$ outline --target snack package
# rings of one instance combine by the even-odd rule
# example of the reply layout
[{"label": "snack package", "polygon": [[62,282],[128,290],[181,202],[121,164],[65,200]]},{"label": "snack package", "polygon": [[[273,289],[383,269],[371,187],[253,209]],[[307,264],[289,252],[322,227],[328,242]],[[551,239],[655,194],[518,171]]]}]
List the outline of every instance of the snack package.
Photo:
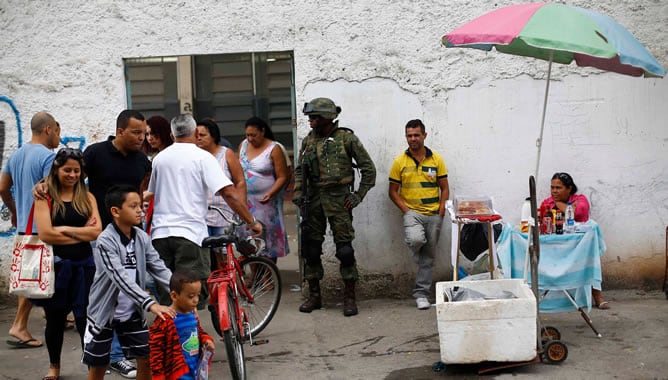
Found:
[{"label": "snack package", "polygon": [[487,196],[455,196],[454,205],[456,217],[474,217],[490,215],[494,215],[491,197]]},{"label": "snack package", "polygon": [[202,347],[202,349],[198,366],[197,380],[209,380],[209,370],[213,355],[214,352],[209,350],[205,347]]}]

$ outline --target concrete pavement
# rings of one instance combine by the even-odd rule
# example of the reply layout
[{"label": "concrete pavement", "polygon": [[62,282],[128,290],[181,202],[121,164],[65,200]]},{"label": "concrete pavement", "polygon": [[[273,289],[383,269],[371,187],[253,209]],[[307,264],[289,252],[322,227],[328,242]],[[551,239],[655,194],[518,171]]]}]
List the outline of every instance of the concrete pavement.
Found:
[{"label": "concrete pavement", "polygon": [[[342,316],[341,299],[325,298],[325,308],[306,315],[297,311],[302,299],[299,287],[299,274],[294,230],[290,230],[292,254],[279,260],[283,281],[282,301],[276,316],[259,338],[268,339],[270,343],[252,347],[245,345],[249,379],[397,379],[477,378],[477,366],[447,365],[445,372],[432,372],[432,365],[441,359],[435,308],[424,311],[417,310],[412,299],[371,299],[358,301],[360,315],[347,318]],[[604,338],[597,338],[577,313],[543,315],[544,323],[558,328],[569,351],[567,360],[559,365],[535,364],[497,372],[489,378],[531,379],[535,378],[564,379],[668,379],[666,356],[668,349],[668,302],[662,292],[624,291],[605,291],[605,297],[610,301],[611,310],[593,310],[591,314],[595,325]],[[14,350],[4,343],[15,312],[15,299],[3,298],[0,302],[0,379],[41,379],[49,365],[46,348]],[[68,330],[63,348],[61,378],[65,380],[86,379],[86,368],[80,364],[81,349],[76,331]],[[210,379],[230,379],[230,374],[223,344],[218,338]],[[43,340],[44,322],[39,309],[35,308],[31,314],[30,327],[36,337]],[[206,331],[215,335],[207,312],[203,312],[201,320]],[[123,379],[118,374],[112,373],[108,379]],[[288,214],[285,219],[294,218],[294,214]]]},{"label": "concrete pavement", "polygon": [[[418,311],[410,299],[375,299],[359,301],[360,315],[348,318],[343,317],[339,300],[325,300],[325,308],[310,314],[298,313],[297,308],[302,300],[299,292],[291,291],[287,282],[277,316],[259,337],[270,340],[267,344],[245,348],[249,379],[408,379],[477,378],[476,366],[448,365],[444,373],[432,372],[432,366],[440,357],[435,310]],[[596,379],[600,378],[639,379],[668,378],[666,355],[668,351],[668,302],[663,294],[657,291],[648,293],[630,290],[605,292],[613,307],[608,311],[592,310],[592,319],[604,338],[596,338],[577,313],[551,314],[543,317],[547,323],[558,327],[569,350],[568,359],[559,365],[537,364],[506,370],[494,374],[491,378],[537,378]],[[14,314],[13,300],[3,299],[0,308],[0,330],[3,341],[0,345],[0,379],[40,379],[46,372],[48,361],[46,348],[14,350],[3,343]],[[85,379],[87,371],[79,362],[81,352],[76,331],[69,330],[66,334],[62,357],[62,378],[66,380]],[[230,378],[222,342],[218,341],[211,379]],[[43,338],[44,321],[38,308],[31,315],[30,328],[37,337]],[[206,314],[202,317],[205,330],[213,334],[210,320]],[[122,379],[118,374],[111,374],[108,379]]]}]

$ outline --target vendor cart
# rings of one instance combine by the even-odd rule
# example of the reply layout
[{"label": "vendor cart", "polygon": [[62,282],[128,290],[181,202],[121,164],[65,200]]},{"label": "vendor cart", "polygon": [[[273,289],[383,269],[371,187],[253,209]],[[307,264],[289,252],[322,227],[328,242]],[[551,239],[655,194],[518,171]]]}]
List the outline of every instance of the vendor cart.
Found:
[{"label": "vendor cart", "polygon": [[[480,374],[504,368],[539,363],[541,359],[548,363],[560,363],[566,359],[568,351],[566,345],[559,340],[559,331],[552,327],[541,328],[538,311],[539,294],[537,284],[537,271],[540,254],[536,209],[535,179],[532,175],[529,180],[533,218],[530,233],[530,262],[532,279],[530,288],[526,279],[497,279],[474,281],[456,281],[457,277],[453,276],[455,281],[437,282],[436,287],[436,307],[442,364],[461,364],[486,363],[479,370]],[[494,297],[468,301],[451,302],[448,296],[461,289],[465,289],[483,294],[498,293],[512,293],[513,298],[502,298]],[[470,215],[457,221],[459,230],[462,223],[470,223],[472,219]],[[494,271],[493,263],[497,260],[490,258],[490,272]],[[483,222],[488,223],[493,219],[488,214]]]}]

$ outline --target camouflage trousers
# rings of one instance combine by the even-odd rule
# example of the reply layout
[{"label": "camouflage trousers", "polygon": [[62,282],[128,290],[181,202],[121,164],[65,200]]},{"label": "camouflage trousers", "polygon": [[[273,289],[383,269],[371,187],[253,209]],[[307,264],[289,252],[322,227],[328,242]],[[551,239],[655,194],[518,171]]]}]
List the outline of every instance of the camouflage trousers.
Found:
[{"label": "camouflage trousers", "polygon": [[[307,259],[303,253],[304,265],[304,274],[306,279],[323,279],[324,271],[321,259],[323,243],[328,222],[333,233],[333,237],[337,247],[337,258],[341,261],[340,273],[343,280],[358,280],[358,273],[351,244],[355,236],[352,221],[352,212],[344,208],[344,201],[349,192],[348,185],[333,187],[312,189],[309,193],[309,201],[306,220],[301,223],[302,252],[309,249],[315,250],[316,252],[311,251]],[[339,254],[344,251],[347,255],[347,260],[342,260]],[[314,244],[318,247],[305,247]],[[347,252],[346,244],[351,248]]]}]

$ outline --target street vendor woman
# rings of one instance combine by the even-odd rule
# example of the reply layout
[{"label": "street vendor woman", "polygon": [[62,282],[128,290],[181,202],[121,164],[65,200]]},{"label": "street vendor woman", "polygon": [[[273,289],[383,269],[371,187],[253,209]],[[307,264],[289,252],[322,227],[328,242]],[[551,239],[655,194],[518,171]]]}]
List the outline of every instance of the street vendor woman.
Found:
[{"label": "street vendor woman", "polygon": [[551,196],[542,202],[541,208],[548,209],[554,209],[556,207],[564,213],[565,213],[568,201],[570,202],[574,211],[574,218],[576,222],[586,222],[589,218],[590,205],[586,197],[582,194],[577,194],[577,187],[574,183],[573,179],[570,174],[563,172],[561,173],[556,173],[552,176],[551,183]]},{"label": "street vendor woman", "polygon": [[[572,176],[564,172],[558,172],[553,175],[551,181],[551,196],[542,202],[541,208],[552,209],[556,206],[560,211],[565,212],[568,203],[570,202],[574,210],[575,222],[585,222],[589,220],[589,214],[590,206],[586,197],[582,194],[577,194],[577,187],[574,183]],[[602,296],[601,289],[596,289],[592,288],[592,296],[594,305],[600,309],[610,309],[608,302]]]}]

